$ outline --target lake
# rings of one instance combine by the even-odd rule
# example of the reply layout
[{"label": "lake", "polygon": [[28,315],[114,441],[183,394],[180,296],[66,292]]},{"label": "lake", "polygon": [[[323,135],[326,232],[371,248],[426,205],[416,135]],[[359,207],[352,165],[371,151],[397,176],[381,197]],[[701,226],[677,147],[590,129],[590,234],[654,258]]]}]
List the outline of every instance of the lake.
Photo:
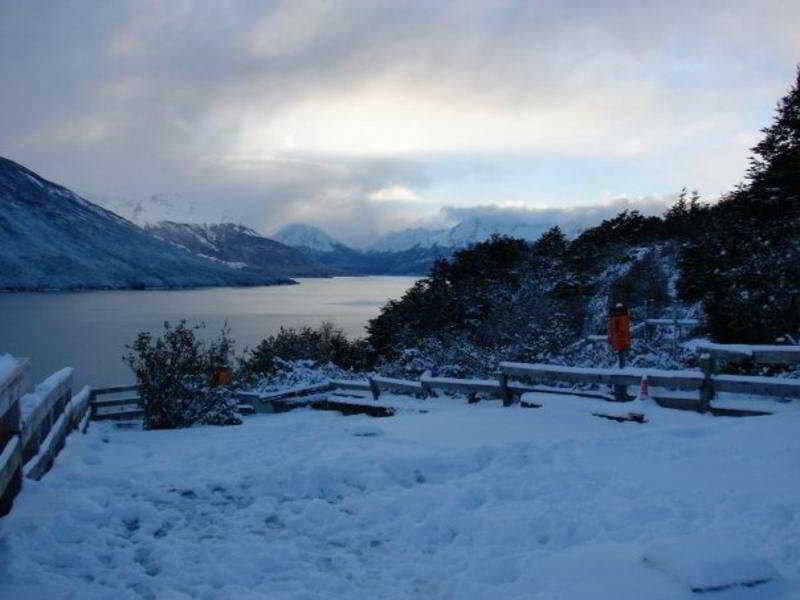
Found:
[{"label": "lake", "polygon": [[212,288],[160,291],[107,291],[64,293],[16,293],[0,294],[0,353],[32,358],[34,382],[38,382],[51,373],[66,366],[75,366],[75,387],[87,384],[99,386],[133,383],[133,374],[121,360],[126,348],[140,331],[160,332],[164,321],[176,322],[185,318],[189,324],[205,322],[207,335],[215,336],[227,320],[238,350],[255,347],[262,339],[279,331],[280,327],[316,326],[325,321],[331,321],[353,338],[364,336],[368,320],[378,315],[381,307],[390,299],[399,299],[418,277],[373,276],[369,277],[339,277],[331,279],[297,279],[300,285],[241,288]]}]

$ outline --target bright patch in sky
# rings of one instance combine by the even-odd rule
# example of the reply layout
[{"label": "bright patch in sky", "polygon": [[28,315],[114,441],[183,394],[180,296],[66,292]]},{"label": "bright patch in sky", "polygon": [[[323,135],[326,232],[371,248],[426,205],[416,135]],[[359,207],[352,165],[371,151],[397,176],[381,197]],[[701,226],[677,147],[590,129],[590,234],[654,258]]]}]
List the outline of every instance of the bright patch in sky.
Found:
[{"label": "bright patch in sky", "polygon": [[664,197],[688,186],[711,200],[742,181],[748,152],[792,78],[800,53],[800,4],[795,0],[700,2],[693,0],[620,1],[466,0],[459,2],[372,0],[237,2],[168,2],[120,0],[110,3],[9,3],[0,20],[0,70],[14,85],[4,87],[0,153],[94,199],[121,199],[134,203],[164,195],[184,198],[194,206],[187,219],[214,222],[224,215],[264,232],[303,219],[349,241],[409,223],[409,218],[453,207],[515,204],[532,209],[609,203],[615,197]]}]

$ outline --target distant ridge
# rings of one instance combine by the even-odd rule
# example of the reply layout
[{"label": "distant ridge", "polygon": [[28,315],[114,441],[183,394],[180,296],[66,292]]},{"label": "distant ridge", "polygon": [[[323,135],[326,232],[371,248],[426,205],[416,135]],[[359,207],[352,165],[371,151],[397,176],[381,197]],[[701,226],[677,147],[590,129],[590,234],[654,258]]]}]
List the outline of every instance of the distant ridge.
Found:
[{"label": "distant ridge", "polygon": [[155,237],[121,217],[84,199],[68,189],[45,179],[13,161],[0,156],[0,291],[95,289],[127,289],[243,285],[265,285],[291,282],[289,278],[232,268],[224,264],[196,257],[185,250]]},{"label": "distant ridge", "polygon": [[294,223],[285,226],[278,231],[273,236],[274,239],[288,246],[305,250],[317,252],[331,252],[338,246],[345,246],[317,227],[301,223]]},{"label": "distant ridge", "polygon": [[295,223],[287,226],[275,233],[273,237],[288,245],[293,246],[315,261],[352,275],[427,275],[432,265],[437,259],[449,257],[452,252],[435,244],[425,247],[415,246],[394,250],[380,251],[376,250],[364,251],[350,247],[338,241],[320,229],[306,224]]},{"label": "distant ridge", "polygon": [[341,273],[338,270],[315,262],[299,250],[260,235],[255,231],[242,225],[233,223],[201,224],[178,223],[171,221],[163,221],[158,223],[145,226],[145,230],[157,237],[185,248],[196,255],[218,261],[234,268],[251,270],[270,275],[280,275],[292,277],[311,277],[330,276]]}]

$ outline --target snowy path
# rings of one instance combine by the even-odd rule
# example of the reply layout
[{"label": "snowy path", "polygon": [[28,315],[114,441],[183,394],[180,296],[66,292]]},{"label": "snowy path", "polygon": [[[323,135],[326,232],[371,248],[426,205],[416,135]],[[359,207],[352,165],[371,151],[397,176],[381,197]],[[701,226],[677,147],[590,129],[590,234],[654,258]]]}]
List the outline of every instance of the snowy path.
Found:
[{"label": "snowy path", "polygon": [[7,518],[0,520],[0,599],[247,599],[408,598],[674,599],[698,597],[679,576],[642,561],[651,546],[672,543],[723,555],[733,547],[771,563],[785,580],[780,585],[715,593],[713,598],[800,598],[800,411],[749,419],[716,418],[674,411],[657,412],[648,425],[622,424],[564,410],[500,408],[497,403],[472,405],[436,399],[429,414],[407,413],[384,420],[309,411],[249,417],[243,426],[162,432],[116,429],[112,424],[93,424],[87,436],[72,435],[53,470],[39,483],[30,483]]}]

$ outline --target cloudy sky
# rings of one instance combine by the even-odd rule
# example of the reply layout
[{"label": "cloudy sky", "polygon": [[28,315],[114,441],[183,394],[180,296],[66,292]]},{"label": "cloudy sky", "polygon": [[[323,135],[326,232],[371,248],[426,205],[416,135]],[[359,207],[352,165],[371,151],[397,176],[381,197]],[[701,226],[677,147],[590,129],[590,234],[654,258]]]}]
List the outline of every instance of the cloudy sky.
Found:
[{"label": "cloudy sky", "polygon": [[463,210],[492,205],[513,209],[569,209],[606,204],[619,199],[661,199],[687,185],[710,199],[740,182],[748,153],[793,78],[800,55],[800,4],[795,0],[568,0],[423,0],[224,0],[5,0],[0,3],[0,153],[96,200],[118,205],[157,197],[195,221],[236,220],[265,232],[292,221],[315,223],[350,241],[422,222],[437,223]]}]

